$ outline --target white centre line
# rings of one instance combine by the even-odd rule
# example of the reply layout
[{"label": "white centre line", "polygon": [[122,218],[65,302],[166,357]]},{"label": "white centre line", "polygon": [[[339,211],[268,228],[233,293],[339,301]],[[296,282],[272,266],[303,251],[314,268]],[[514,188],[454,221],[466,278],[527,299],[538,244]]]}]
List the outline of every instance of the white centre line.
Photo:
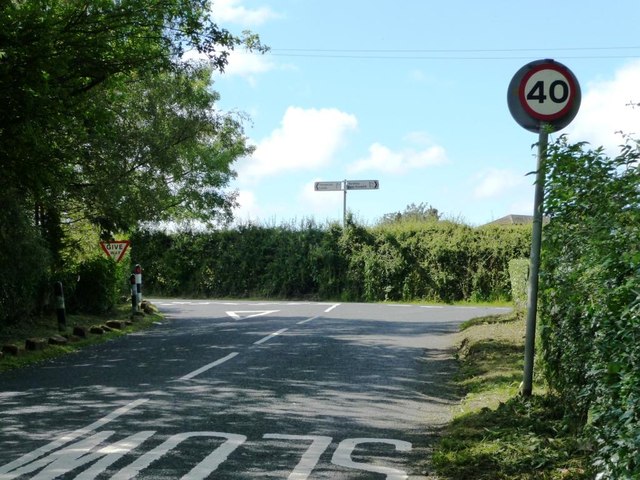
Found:
[{"label": "white centre line", "polygon": [[331,311],[340,305],[339,303],[337,304],[335,304],[325,310],[325,313],[327,313]]},{"label": "white centre line", "polygon": [[254,345],[258,345],[264,343],[269,340],[283,333],[288,330],[288,328],[284,328],[265,337],[255,342],[254,341]]},{"label": "white centre line", "polygon": [[314,316],[304,320],[302,320],[296,323],[298,325],[300,325],[308,323],[320,317],[320,315],[315,315],[317,316]]},{"label": "white centre line", "polygon": [[220,359],[206,365],[184,376],[179,378],[179,380],[187,380],[191,379],[200,374],[212,368],[222,364],[238,355],[238,352],[233,352],[228,355]]}]

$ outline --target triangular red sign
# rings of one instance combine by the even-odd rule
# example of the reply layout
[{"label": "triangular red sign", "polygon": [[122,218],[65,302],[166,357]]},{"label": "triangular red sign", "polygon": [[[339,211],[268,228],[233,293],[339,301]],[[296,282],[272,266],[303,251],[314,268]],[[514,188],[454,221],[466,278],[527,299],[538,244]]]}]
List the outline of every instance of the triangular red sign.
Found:
[{"label": "triangular red sign", "polygon": [[123,241],[118,241],[100,242],[100,246],[107,255],[108,256],[118,262],[122,259],[128,248],[131,241],[125,240]]}]

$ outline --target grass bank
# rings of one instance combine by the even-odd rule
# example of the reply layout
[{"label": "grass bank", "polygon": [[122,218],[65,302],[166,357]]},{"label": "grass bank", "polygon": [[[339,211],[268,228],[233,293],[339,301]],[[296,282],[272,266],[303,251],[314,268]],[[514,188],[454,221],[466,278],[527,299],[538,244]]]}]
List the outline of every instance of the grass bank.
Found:
[{"label": "grass bank", "polygon": [[[131,305],[120,305],[114,311],[104,315],[66,315],[66,328],[64,332],[58,332],[57,319],[55,315],[46,315],[30,318],[26,318],[16,324],[4,326],[0,329],[0,348],[6,345],[13,345],[19,350],[17,355],[6,353],[0,356],[0,372],[22,367],[31,364],[54,358],[77,351],[87,346],[105,341],[123,335],[149,327],[153,322],[161,320],[162,316],[157,313],[147,313],[140,315],[136,315],[132,321],[125,323],[130,317]],[[71,340],[62,345],[49,344],[45,342],[44,348],[33,351],[25,349],[26,340],[35,338],[45,340],[63,334]],[[88,333],[84,339],[71,335],[76,326],[85,327]],[[121,328],[107,328],[106,323],[113,320],[121,321]],[[90,327],[100,327],[101,333],[89,333]]]},{"label": "grass bank", "polygon": [[433,462],[439,477],[444,480],[584,480],[595,478],[589,467],[588,448],[580,439],[579,433],[565,417],[565,412],[560,402],[537,381],[534,388],[535,396],[525,399],[518,395],[523,369],[525,320],[521,311],[508,314],[477,319],[465,323],[459,335],[459,354],[460,369],[457,381],[466,394],[454,420],[446,429],[434,453]]}]

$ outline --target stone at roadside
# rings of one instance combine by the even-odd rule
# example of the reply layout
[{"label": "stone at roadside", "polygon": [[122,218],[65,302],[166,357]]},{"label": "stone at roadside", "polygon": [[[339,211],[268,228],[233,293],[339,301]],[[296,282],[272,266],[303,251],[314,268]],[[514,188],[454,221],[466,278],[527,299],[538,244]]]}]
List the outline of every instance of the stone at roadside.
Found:
[{"label": "stone at roadside", "polygon": [[66,345],[70,340],[60,335],[54,335],[48,339],[48,343],[51,345],[57,345],[55,346]]},{"label": "stone at roadside", "polygon": [[75,326],[73,330],[73,335],[77,337],[83,338],[87,338],[88,336],[89,331],[87,327],[85,326]]},{"label": "stone at roadside", "polygon": [[40,351],[45,349],[48,345],[47,340],[43,338],[37,338],[33,337],[26,340],[25,343],[25,350],[32,351]]},{"label": "stone at roadside", "polygon": [[106,326],[107,326],[112,329],[118,329],[118,330],[123,328],[123,324],[121,321],[115,320],[110,320],[106,322]]},{"label": "stone at roadside", "polygon": [[95,325],[90,327],[89,332],[92,334],[98,335],[102,335],[104,332],[104,330],[99,326],[95,326]]},{"label": "stone at roadside", "polygon": [[151,303],[147,301],[143,301],[141,304],[141,307],[145,314],[153,314],[158,313],[158,310],[156,306]]},{"label": "stone at roadside", "polygon": [[11,344],[7,344],[2,346],[2,351],[5,355],[10,356],[8,355],[14,356],[18,356],[20,353],[20,349],[17,345]]}]

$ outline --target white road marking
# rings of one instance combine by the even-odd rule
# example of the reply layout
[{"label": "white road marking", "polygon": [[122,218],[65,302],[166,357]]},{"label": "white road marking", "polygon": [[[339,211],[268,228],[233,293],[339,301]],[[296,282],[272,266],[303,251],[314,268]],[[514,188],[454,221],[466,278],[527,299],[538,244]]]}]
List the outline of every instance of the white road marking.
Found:
[{"label": "white road marking", "polygon": [[79,429],[65,434],[52,442],[24,455],[16,460],[0,467],[0,478],[4,480],[15,478],[15,475],[3,475],[22,466],[27,464],[44,455],[68,443],[109,423],[118,417],[127,413],[144,403],[149,399],[139,399],[119,408],[88,426]]},{"label": "white road marking", "polygon": [[[32,480],[53,480],[65,474],[97,460],[89,469],[76,476],[74,480],[93,480],[111,465],[156,433],[155,431],[144,431],[128,437],[111,445],[107,445],[94,452],[97,447],[113,435],[116,431],[101,431],[83,440],[67,446],[16,470],[11,473],[11,477],[15,477],[41,470]],[[4,474],[1,478],[7,478]]]},{"label": "white road marking", "polygon": [[323,436],[290,435],[274,434],[265,434],[262,438],[269,439],[290,440],[301,441],[311,441],[312,443],[302,457],[300,461],[292,472],[288,477],[288,480],[306,480],[312,472],[319,461],[321,456],[331,443],[333,437]]},{"label": "white road marking", "polygon": [[[253,311],[226,311],[225,313],[236,320],[239,320],[243,318],[252,318],[266,315],[279,312],[279,310],[275,310],[259,311],[251,310]],[[242,314],[250,314],[248,315],[240,315]]]},{"label": "white road marking", "polygon": [[375,473],[379,473],[386,474],[387,480],[405,480],[409,477],[404,471],[384,466],[370,465],[365,463],[352,461],[351,455],[356,446],[363,443],[380,443],[394,445],[397,451],[406,452],[411,451],[412,447],[411,443],[405,441],[389,439],[367,438],[352,438],[341,441],[332,457],[332,463],[339,466]]},{"label": "white road marking", "polygon": [[18,477],[41,470],[39,474],[29,477],[33,480],[52,480],[83,465],[88,461],[96,459],[92,458],[87,459],[88,453],[115,433],[114,431],[101,431],[81,441],[66,447],[34,462],[20,468],[14,471],[8,476],[3,475],[1,478],[13,478]]},{"label": "white road marking", "polygon": [[190,432],[173,435],[160,445],[152,450],[147,452],[131,464],[121,470],[115,475],[110,478],[113,480],[128,480],[134,478],[140,472],[175,448],[184,441],[192,437],[220,437],[228,439],[221,446],[217,448],[189,472],[181,478],[184,480],[199,480],[207,478],[232,452],[245,442],[247,436],[218,432]]},{"label": "white road marking", "polygon": [[305,324],[310,322],[320,317],[321,316],[317,315],[298,322],[295,324],[300,325]]},{"label": "white road marking", "polygon": [[88,462],[101,455],[105,455],[102,459],[95,463],[88,469],[77,476],[74,480],[93,480],[103,473],[107,468],[131,451],[136,449],[145,441],[156,433],[155,431],[142,431],[111,445],[107,445],[103,447],[94,454],[83,458]]},{"label": "white road marking", "polygon": [[[146,441],[155,435],[157,431],[141,431],[112,443],[107,442],[117,432],[109,430],[97,432],[77,441],[63,445],[55,451],[46,451],[47,455],[25,463],[7,473],[0,474],[0,479],[9,480],[35,473],[32,480],[53,480],[75,471],[75,480],[95,480],[102,477],[107,469],[128,454],[138,457],[109,478],[113,480],[131,480],[173,451],[180,449],[184,442],[193,438],[220,438],[225,440],[182,476],[180,480],[205,480],[237,449],[247,441],[246,435],[213,431],[203,431],[176,433],[149,450],[140,451]],[[410,452],[412,447],[411,442],[381,438],[350,438],[340,441],[330,461],[335,465],[367,472],[385,474],[388,480],[407,480],[407,474],[399,469],[373,463],[356,462],[351,458],[355,449],[361,449],[363,444],[380,444],[393,445],[398,452]],[[288,477],[287,480],[307,480],[331,444],[333,437],[326,436],[283,434],[264,434],[263,439],[295,442],[297,452],[301,442],[311,442]],[[124,411],[118,411],[101,420],[102,424],[115,418]],[[31,459],[36,458],[43,448],[31,452]],[[94,424],[77,431],[88,432]],[[17,462],[12,462],[13,467],[17,467]],[[128,405],[129,410],[136,405]]]},{"label": "white road marking", "polygon": [[264,343],[269,340],[287,331],[288,329],[289,328],[284,328],[265,337],[255,342],[254,341],[254,345],[258,345]]},{"label": "white road marking", "polygon": [[339,304],[335,304],[325,310],[325,313],[327,313],[338,307],[341,304],[337,303]]},{"label": "white road marking", "polygon": [[238,352],[233,352],[228,355],[222,358],[208,364],[184,376],[179,378],[179,380],[187,380],[191,379],[200,374],[212,368],[222,364],[238,355]]}]

